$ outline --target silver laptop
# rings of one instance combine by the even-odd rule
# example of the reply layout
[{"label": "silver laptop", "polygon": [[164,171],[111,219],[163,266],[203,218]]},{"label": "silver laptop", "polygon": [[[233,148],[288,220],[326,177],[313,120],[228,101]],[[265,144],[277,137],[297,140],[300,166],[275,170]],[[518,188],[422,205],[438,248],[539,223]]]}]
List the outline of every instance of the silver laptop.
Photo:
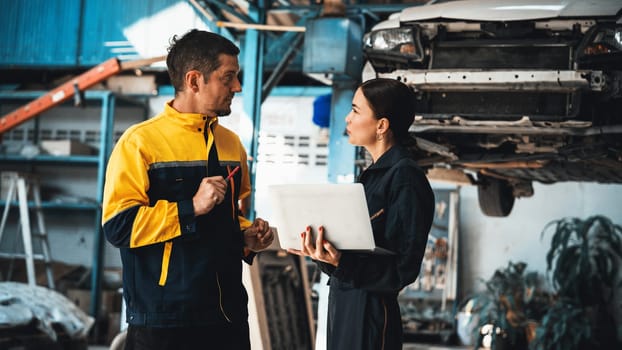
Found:
[{"label": "silver laptop", "polygon": [[307,226],[311,226],[315,235],[320,225],[325,227],[325,238],[337,248],[343,250],[369,252],[383,254],[394,254],[393,252],[375,245],[373,233],[364,191],[362,184],[295,184],[273,185],[268,187],[268,194],[271,207],[271,216],[269,220],[275,231],[281,249],[291,248],[296,249],[301,249],[301,234]]}]

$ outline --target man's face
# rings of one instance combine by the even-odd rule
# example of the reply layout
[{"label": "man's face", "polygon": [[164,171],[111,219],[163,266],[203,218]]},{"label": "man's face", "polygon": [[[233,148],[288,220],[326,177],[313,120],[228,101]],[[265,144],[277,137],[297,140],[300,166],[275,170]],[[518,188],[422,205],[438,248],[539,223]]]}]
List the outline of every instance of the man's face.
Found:
[{"label": "man's face", "polygon": [[238,79],[238,74],[240,69],[237,56],[222,54],[219,57],[221,65],[218,69],[211,73],[206,83],[203,83],[201,99],[204,110],[208,111],[207,115],[214,116],[223,116],[231,114],[231,104],[235,93],[242,91],[240,82]]}]

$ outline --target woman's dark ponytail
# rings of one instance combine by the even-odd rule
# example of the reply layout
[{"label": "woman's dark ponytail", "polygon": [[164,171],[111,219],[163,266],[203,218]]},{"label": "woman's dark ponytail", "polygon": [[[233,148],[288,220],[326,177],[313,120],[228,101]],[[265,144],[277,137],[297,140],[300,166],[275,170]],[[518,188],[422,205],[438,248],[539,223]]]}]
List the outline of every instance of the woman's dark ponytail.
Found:
[{"label": "woman's dark ponytail", "polygon": [[416,95],[412,89],[398,80],[382,78],[376,78],[364,82],[360,87],[363,94],[374,112],[377,119],[383,118],[387,118],[394,136],[396,143],[409,149],[416,148],[416,140],[409,134],[409,128],[413,123],[416,110]]}]

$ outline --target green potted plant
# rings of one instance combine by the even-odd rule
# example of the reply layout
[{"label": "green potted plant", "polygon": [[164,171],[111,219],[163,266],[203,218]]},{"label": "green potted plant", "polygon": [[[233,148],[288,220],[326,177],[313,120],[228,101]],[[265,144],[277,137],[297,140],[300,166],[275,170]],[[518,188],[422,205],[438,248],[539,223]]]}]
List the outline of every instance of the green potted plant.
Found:
[{"label": "green potted plant", "polygon": [[506,349],[526,349],[528,343],[534,336],[535,326],[540,319],[549,304],[548,297],[542,288],[542,278],[535,271],[527,272],[525,262],[514,263],[510,261],[505,268],[497,269],[489,280],[484,281],[485,290],[475,294],[471,297],[471,312],[476,315],[473,319],[476,323],[473,328],[476,350],[482,345],[489,346],[495,350]]},{"label": "green potted plant", "polygon": [[584,220],[577,218],[566,218],[554,221],[548,224],[543,231],[543,235],[552,230],[551,246],[546,257],[548,271],[555,293],[555,302],[543,317],[537,330],[533,348],[538,350],[559,349],[569,350],[576,349],[620,349],[622,345],[622,335],[619,328],[615,323],[614,313],[619,311],[616,306],[619,301],[614,300],[616,290],[620,288],[619,264],[622,260],[622,227],[603,216],[593,216]]}]

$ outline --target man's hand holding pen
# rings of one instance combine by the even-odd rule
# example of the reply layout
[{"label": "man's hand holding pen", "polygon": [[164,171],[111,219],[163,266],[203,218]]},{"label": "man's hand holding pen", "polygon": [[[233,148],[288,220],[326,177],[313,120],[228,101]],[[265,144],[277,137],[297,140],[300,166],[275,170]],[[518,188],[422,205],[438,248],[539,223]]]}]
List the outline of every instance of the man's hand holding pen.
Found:
[{"label": "man's hand holding pen", "polygon": [[324,262],[338,267],[341,254],[341,252],[334,247],[331,243],[324,239],[324,227],[320,226],[318,230],[318,234],[314,242],[312,235],[311,227],[307,226],[306,231],[301,234],[301,250],[292,249],[288,249],[288,253],[304,256],[308,256],[315,260]]},{"label": "man's hand holding pen", "polygon": [[203,178],[196,193],[193,198],[193,203],[195,216],[206,214],[223,201],[227,190],[227,183],[222,176],[212,176]]},{"label": "man's hand holding pen", "polygon": [[219,176],[205,177],[201,182],[198,189],[193,198],[193,203],[195,214],[195,216],[206,214],[223,201],[228,187],[228,181],[240,170],[240,166],[236,166],[228,175],[226,178]]},{"label": "man's hand holding pen", "polygon": [[244,240],[246,248],[247,248],[255,252],[265,249],[272,244],[274,238],[274,234],[270,228],[268,222],[260,218],[256,218],[251,226],[244,231]]}]

